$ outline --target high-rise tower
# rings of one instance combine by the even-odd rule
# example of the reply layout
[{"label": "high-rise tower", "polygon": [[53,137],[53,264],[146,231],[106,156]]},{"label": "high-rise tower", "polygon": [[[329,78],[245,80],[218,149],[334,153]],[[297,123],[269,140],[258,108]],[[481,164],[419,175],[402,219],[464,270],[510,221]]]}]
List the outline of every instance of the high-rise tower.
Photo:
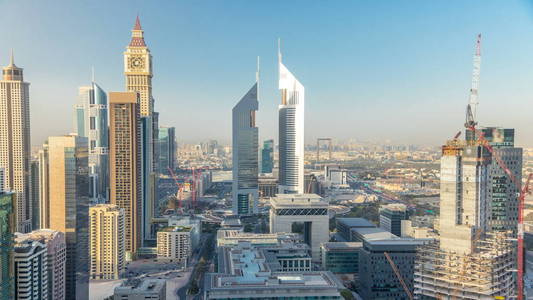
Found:
[{"label": "high-rise tower", "polygon": [[89,186],[88,157],[88,145],[87,138],[74,135],[49,137],[40,154],[39,162],[41,170],[40,176],[41,198],[41,227],[65,233],[66,247],[66,279],[65,283],[66,291],[66,299],[88,299],[89,287],[89,266],[88,255],[89,251],[88,236]]},{"label": "high-rise tower", "polygon": [[125,249],[128,260],[133,257],[141,245],[142,214],[141,155],[141,124],[139,115],[138,94],[133,92],[110,92],[109,97],[110,127],[109,126],[110,148],[109,152],[110,168],[110,203],[116,205],[124,210],[125,222]]},{"label": "high-rise tower", "polygon": [[92,202],[103,202],[107,197],[109,185],[109,181],[108,176],[109,172],[108,167],[108,127],[107,96],[104,90],[97,84],[93,81],[90,86],[83,86],[79,88],[78,102],[75,107],[75,129],[78,136],[87,137],[89,140],[89,161],[90,183],[90,197]]},{"label": "high-rise tower", "polygon": [[258,212],[258,129],[255,124],[255,113],[258,109],[258,82],[256,82],[240,101],[236,104],[232,111],[232,123],[233,130],[232,134],[233,158],[233,194],[232,209],[234,214],[241,215],[250,215]]},{"label": "high-rise tower", "polygon": [[288,69],[283,64],[281,58],[281,52],[279,52],[279,87],[281,94],[281,103],[279,106],[279,193],[293,193],[304,194],[304,87]]},{"label": "high-rise tower", "polygon": [[30,198],[31,194],[30,175],[30,157],[31,153],[30,144],[29,83],[23,81],[23,69],[18,67],[14,63],[14,57],[12,53],[9,66],[3,68],[3,77],[0,81],[0,168],[4,168],[4,189],[16,192],[17,231],[28,232],[31,230],[31,205]]},{"label": "high-rise tower", "polygon": [[140,96],[139,102],[140,106],[140,116],[152,116],[154,105],[154,101],[152,97],[152,57],[148,48],[144,40],[144,32],[141,27],[139,17],[137,17],[134,27],[132,30],[132,38],[124,53],[124,70],[126,78],[126,91],[138,92]]}]

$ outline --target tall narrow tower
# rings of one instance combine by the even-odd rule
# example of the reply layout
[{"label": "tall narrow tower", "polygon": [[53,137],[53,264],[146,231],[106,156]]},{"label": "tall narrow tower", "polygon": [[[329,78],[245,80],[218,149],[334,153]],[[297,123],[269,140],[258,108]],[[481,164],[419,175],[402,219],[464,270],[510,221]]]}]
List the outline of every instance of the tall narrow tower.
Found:
[{"label": "tall narrow tower", "polygon": [[16,192],[16,210],[17,230],[23,232],[29,232],[31,229],[31,214],[30,195],[31,191],[30,182],[30,126],[29,103],[29,83],[23,81],[23,69],[18,67],[14,63],[14,58],[12,53],[9,66],[3,68],[3,77],[0,81],[0,168],[4,168],[4,189]]},{"label": "tall narrow tower", "polygon": [[255,124],[255,113],[258,109],[258,82],[256,82],[240,101],[233,107],[232,114],[233,178],[233,194],[232,209],[234,214],[239,215],[250,215],[258,212],[258,129]]},{"label": "tall narrow tower", "polygon": [[281,53],[279,50],[279,88],[281,92],[281,103],[279,106],[279,193],[293,194],[295,193],[304,194],[304,87],[284,65],[281,59]]},{"label": "tall narrow tower", "polygon": [[137,92],[140,94],[140,112],[141,116],[152,116],[154,105],[154,101],[152,97],[152,57],[149,50],[144,41],[144,32],[141,27],[139,17],[137,17],[134,27],[132,30],[132,38],[124,53],[124,70],[126,78],[126,91]]}]

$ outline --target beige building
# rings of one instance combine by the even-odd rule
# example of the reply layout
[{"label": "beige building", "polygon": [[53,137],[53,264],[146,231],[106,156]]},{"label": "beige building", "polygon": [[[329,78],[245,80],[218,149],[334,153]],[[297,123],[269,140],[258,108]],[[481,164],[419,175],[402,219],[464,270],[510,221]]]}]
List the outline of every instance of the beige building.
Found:
[{"label": "beige building", "polygon": [[103,279],[107,280],[114,279],[119,279],[125,268],[125,259],[124,210],[115,205],[109,204],[100,204],[89,208],[90,242],[90,279]]},{"label": "beige building", "polygon": [[181,262],[186,263],[192,254],[192,250],[191,233],[192,227],[188,226],[176,226],[174,227],[166,227],[157,232],[157,254],[158,258],[164,258],[172,260],[176,260]]},{"label": "beige building", "polygon": [[87,138],[71,135],[49,137],[39,156],[41,172],[40,177],[42,211],[41,216],[41,223],[43,227],[64,233],[67,247],[66,268],[66,299],[88,299],[88,278],[89,267],[88,254],[88,217],[89,195],[88,151]]},{"label": "beige building", "polygon": [[142,30],[139,18],[137,17],[135,25],[132,31],[132,38],[124,53],[124,71],[126,78],[126,90],[132,92],[138,92],[139,94],[140,112],[141,116],[152,116],[154,108],[154,101],[152,97],[152,57],[149,50],[144,41],[144,31]]},{"label": "beige building", "polygon": [[48,300],[65,300],[65,286],[66,264],[66,248],[65,235],[64,233],[48,229],[40,229],[27,234],[19,235],[17,236],[17,240],[30,240],[38,242],[47,247],[47,262],[48,284]]},{"label": "beige building", "polygon": [[9,66],[3,68],[3,76],[0,82],[0,168],[4,168],[4,180],[3,185],[6,190],[11,190],[17,193],[17,201],[16,205],[17,217],[17,230],[21,232],[27,232],[31,231],[31,203],[29,199],[31,194],[30,175],[30,165],[31,145],[30,140],[29,83],[23,81],[23,69],[18,67],[14,63],[14,58],[12,53]]},{"label": "beige building", "polygon": [[109,113],[110,117],[109,128],[109,136],[110,146],[109,150],[110,186],[110,203],[116,205],[124,210],[125,222],[125,243],[126,259],[129,260],[133,258],[139,247],[141,247],[142,203],[141,176],[141,163],[140,130],[138,94],[134,92],[111,92],[108,97],[109,101]]}]

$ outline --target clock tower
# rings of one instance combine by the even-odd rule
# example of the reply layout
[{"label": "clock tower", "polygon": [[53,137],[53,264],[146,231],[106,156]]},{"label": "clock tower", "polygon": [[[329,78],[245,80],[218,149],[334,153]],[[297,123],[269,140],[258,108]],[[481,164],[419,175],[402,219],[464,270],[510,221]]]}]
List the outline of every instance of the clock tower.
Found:
[{"label": "clock tower", "polygon": [[140,112],[141,116],[152,116],[154,108],[154,101],[152,97],[152,57],[149,50],[144,41],[144,33],[141,27],[139,17],[137,16],[134,28],[132,30],[132,38],[124,53],[124,71],[126,78],[126,90],[132,92],[138,92],[140,95]]}]

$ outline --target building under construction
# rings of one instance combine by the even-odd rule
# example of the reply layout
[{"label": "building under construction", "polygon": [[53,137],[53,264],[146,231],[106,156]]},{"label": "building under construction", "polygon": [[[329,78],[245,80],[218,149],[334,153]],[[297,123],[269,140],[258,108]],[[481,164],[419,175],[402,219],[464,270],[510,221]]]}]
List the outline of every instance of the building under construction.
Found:
[{"label": "building under construction", "polygon": [[442,248],[439,241],[420,247],[417,252],[417,262],[415,266],[414,281],[414,289],[415,299],[510,299],[516,290],[516,280],[514,274],[514,269],[516,265],[516,254],[515,247],[510,239],[511,232],[493,232],[473,242],[472,253],[462,253]]}]

